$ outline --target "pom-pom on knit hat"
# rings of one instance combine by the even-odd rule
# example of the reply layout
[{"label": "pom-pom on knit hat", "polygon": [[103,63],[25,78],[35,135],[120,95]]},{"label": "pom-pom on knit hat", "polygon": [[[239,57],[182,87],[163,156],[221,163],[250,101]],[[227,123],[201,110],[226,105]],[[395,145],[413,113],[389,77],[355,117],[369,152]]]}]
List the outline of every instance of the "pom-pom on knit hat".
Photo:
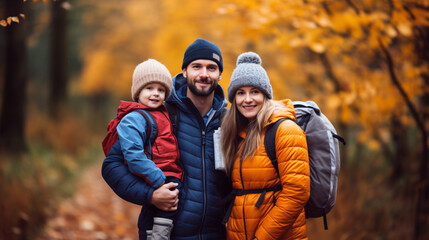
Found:
[{"label": "pom-pom on knit hat", "polygon": [[204,39],[198,38],[198,39],[194,41],[191,45],[189,45],[185,52],[183,61],[182,65],[182,69],[186,68],[192,61],[199,59],[206,59],[211,60],[216,62],[219,67],[221,73],[223,70],[223,62],[221,52],[217,45]]},{"label": "pom-pom on knit hat", "polygon": [[161,63],[153,59],[149,59],[137,65],[134,71],[133,75],[131,91],[132,100],[137,101],[140,92],[144,86],[150,83],[158,83],[162,84],[165,88],[165,100],[169,95],[172,88],[172,80],[171,75],[168,69]]},{"label": "pom-pom on knit hat", "polygon": [[231,78],[230,83],[228,87],[228,100],[232,103],[236,92],[238,88],[245,86],[251,86],[255,87],[259,89],[270,99],[272,99],[272,94],[273,90],[268,76],[265,70],[261,65],[262,61],[259,55],[253,52],[247,52],[240,55],[237,59],[236,67],[233,72]]}]

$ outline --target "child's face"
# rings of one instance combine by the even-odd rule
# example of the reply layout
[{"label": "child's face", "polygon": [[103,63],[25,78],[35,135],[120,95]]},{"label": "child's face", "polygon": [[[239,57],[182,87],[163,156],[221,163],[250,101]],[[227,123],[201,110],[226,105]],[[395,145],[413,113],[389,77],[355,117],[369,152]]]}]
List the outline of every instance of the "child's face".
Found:
[{"label": "child's face", "polygon": [[162,84],[156,83],[151,83],[146,85],[145,85],[141,91],[138,98],[139,103],[140,103],[151,108],[156,108],[162,105],[165,99],[165,88]]}]

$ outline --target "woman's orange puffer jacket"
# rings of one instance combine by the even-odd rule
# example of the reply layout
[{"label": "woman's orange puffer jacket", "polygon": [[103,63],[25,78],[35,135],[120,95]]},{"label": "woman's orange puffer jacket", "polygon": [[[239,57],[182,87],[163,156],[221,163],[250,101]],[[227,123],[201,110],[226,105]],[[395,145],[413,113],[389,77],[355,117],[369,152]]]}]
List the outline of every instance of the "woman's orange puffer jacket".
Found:
[{"label": "woman's orange puffer jacket", "polygon": [[[235,163],[231,174],[233,189],[258,189],[269,188],[281,183],[282,190],[275,193],[275,205],[273,199],[273,192],[267,192],[259,208],[254,207],[261,193],[241,195],[235,197],[233,208],[227,224],[227,233],[228,239],[244,240],[257,238],[258,240],[271,239],[307,239],[305,214],[304,207],[309,198],[310,192],[310,173],[306,139],[305,134],[297,124],[292,121],[284,121],[278,128],[276,136],[276,150],[280,175],[280,179],[267,155],[263,144],[264,136],[260,147],[253,158],[247,158],[240,162],[239,157]],[[288,100],[283,100],[275,103],[282,106],[280,110],[276,110],[270,118],[266,126],[273,123],[282,118],[289,118],[295,120],[295,113],[292,102]],[[241,137],[246,137],[244,132]]]}]

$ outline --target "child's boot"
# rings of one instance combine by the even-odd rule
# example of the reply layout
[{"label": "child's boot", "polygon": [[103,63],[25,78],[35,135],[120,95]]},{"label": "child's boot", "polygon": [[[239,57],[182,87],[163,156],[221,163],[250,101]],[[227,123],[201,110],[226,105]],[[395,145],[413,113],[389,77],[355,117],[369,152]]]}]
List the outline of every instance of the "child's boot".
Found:
[{"label": "child's boot", "polygon": [[152,231],[152,240],[168,240],[170,239],[170,235],[173,227],[173,220],[171,219],[156,217],[154,219],[154,223]]},{"label": "child's boot", "polygon": [[152,235],[152,230],[146,230],[147,236],[147,240],[153,240]]}]

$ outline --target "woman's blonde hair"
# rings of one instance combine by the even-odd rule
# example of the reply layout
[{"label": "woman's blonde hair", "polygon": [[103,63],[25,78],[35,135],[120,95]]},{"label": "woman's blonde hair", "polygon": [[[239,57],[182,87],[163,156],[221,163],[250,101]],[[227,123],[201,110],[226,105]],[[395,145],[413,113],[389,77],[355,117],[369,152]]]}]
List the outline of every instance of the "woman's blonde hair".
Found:
[{"label": "woman's blonde hair", "polygon": [[[248,157],[253,157],[257,150],[261,144],[261,136],[265,125],[274,111],[274,103],[264,95],[264,102],[254,121],[250,121],[238,111],[235,100],[235,95],[230,108],[223,119],[221,129],[221,146],[223,154],[226,171],[228,175],[230,175],[234,164],[237,158],[240,157],[240,162]],[[238,135],[242,131],[246,131],[247,133],[244,140]]]}]

